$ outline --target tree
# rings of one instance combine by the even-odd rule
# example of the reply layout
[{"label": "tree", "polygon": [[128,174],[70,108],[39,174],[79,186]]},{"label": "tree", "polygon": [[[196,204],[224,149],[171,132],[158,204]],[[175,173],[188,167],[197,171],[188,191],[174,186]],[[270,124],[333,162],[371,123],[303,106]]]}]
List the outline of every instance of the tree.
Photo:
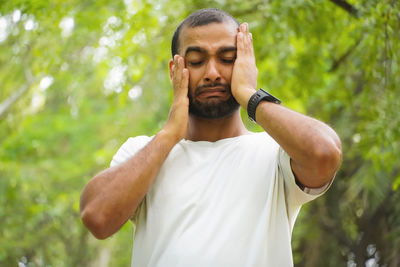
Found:
[{"label": "tree", "polygon": [[[400,155],[399,83],[400,6],[397,0],[359,1],[356,5],[346,1],[254,1],[175,1],[157,2],[143,0],[105,1],[32,1],[20,0],[0,2],[0,225],[1,236],[0,265],[12,266],[19,262],[28,266],[106,266],[127,266],[131,259],[132,227],[128,224],[115,236],[105,241],[94,240],[79,220],[79,195],[86,182],[97,172],[107,167],[118,147],[130,136],[156,133],[167,117],[172,93],[169,82],[167,64],[170,57],[170,41],[177,23],[197,8],[218,7],[249,23],[253,35],[259,73],[259,86],[269,90],[291,108],[318,118],[330,124],[341,136],[344,154],[342,167],[329,191],[321,198],[304,206],[295,227],[292,244],[296,266],[390,266],[399,266],[400,236],[400,166],[396,156]],[[262,129],[249,121],[244,111],[243,117],[248,128],[257,132]]]}]

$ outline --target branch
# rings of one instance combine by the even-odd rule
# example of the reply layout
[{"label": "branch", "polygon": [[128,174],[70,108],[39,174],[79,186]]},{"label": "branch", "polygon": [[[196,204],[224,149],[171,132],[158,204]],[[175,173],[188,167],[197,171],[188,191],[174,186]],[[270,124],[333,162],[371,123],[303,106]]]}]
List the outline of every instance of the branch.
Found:
[{"label": "branch", "polygon": [[29,88],[27,84],[22,85],[18,90],[14,91],[14,92],[11,96],[1,103],[0,104],[0,117],[18,100],[27,90]]},{"label": "branch", "polygon": [[352,16],[358,19],[359,13],[358,9],[357,9],[352,5],[345,0],[329,0],[333,3],[341,8],[347,12]]},{"label": "branch", "polygon": [[0,104],[0,116],[1,118],[13,104],[28,90],[33,79],[31,74],[29,70],[25,70],[25,74],[27,81],[25,84],[15,91],[14,92],[13,94],[1,103]]},{"label": "branch", "polygon": [[344,62],[347,58],[355,49],[360,43],[363,38],[363,36],[361,36],[356,42],[356,43],[347,50],[344,54],[334,61],[331,67],[328,72],[332,72],[336,70],[342,62]]},{"label": "branch", "polygon": [[237,10],[235,11],[232,10],[230,11],[231,15],[235,17],[235,18],[250,14],[252,14],[258,10],[260,6],[260,5],[264,4],[263,1],[258,1],[254,3],[250,8]]}]

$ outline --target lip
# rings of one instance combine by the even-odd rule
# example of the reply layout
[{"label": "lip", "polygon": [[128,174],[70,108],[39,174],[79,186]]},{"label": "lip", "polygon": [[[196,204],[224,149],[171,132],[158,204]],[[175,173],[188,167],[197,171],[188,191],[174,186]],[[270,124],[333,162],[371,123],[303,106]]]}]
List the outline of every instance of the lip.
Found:
[{"label": "lip", "polygon": [[211,97],[221,97],[226,96],[227,92],[227,91],[224,87],[218,86],[216,87],[208,87],[198,92],[197,96],[200,97],[208,98]]}]

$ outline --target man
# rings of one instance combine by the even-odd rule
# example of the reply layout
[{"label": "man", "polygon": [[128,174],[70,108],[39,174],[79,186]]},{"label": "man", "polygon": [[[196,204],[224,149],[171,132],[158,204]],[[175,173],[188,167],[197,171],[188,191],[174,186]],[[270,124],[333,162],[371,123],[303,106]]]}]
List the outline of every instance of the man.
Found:
[{"label": "man", "polygon": [[[291,235],[295,219],[302,205],[326,191],[341,163],[341,143],[335,132],[326,124],[283,107],[276,98],[257,88],[257,72],[251,34],[246,23],[240,24],[228,14],[218,9],[206,9],[197,11],[185,19],[175,32],[172,44],[173,59],[169,63],[170,77],[175,93],[168,120],[163,128],[153,137],[141,136],[129,139],[115,155],[110,168],[96,175],[84,189],[81,199],[81,214],[83,222],[97,238],[104,239],[116,232],[130,217],[136,224],[132,266],[292,266]],[[246,130],[240,117],[239,106],[243,107],[249,114],[266,132],[252,133]]]}]

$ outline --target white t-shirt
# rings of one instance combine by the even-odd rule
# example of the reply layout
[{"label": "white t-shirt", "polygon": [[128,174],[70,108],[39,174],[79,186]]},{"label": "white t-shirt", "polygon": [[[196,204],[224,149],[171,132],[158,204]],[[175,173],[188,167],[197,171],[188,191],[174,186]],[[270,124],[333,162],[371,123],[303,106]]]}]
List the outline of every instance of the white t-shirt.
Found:
[{"label": "white t-shirt", "polygon": [[[267,133],[263,132],[224,139],[214,142],[181,140],[170,152],[153,184],[135,215],[136,227],[133,252],[132,266],[169,266],[173,267],[250,266],[282,267],[293,266],[291,246],[291,237],[293,226],[301,205],[315,198],[324,192],[330,185],[325,186],[318,191],[305,193],[296,185],[294,176],[291,170],[289,156]],[[152,137],[140,136],[128,139],[114,156],[111,166],[120,164],[132,156],[150,141]]]}]

